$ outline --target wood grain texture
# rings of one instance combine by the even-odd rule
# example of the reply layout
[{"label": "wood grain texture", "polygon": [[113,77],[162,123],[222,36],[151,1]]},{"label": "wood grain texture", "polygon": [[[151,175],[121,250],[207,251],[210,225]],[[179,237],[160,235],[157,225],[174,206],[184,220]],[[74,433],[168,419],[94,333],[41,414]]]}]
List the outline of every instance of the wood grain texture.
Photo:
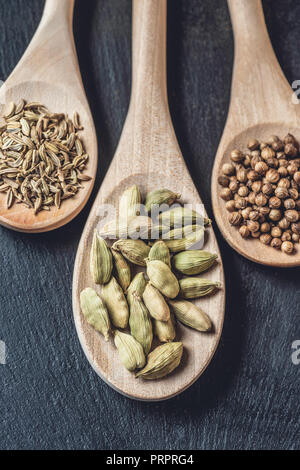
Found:
[{"label": "wood grain texture", "polygon": [[69,222],[80,212],[86,203],[92,190],[97,167],[97,144],[93,121],[85,95],[75,49],[72,28],[74,0],[50,0],[46,2],[40,24],[30,44],[16,67],[0,90],[0,116],[6,103],[12,101],[17,102],[21,99],[31,102],[39,102],[47,106],[51,112],[65,113],[72,117],[76,110],[79,114],[84,130],[81,135],[87,152],[90,157],[87,172],[93,179],[85,184],[76,196],[67,200],[62,204],[60,209],[53,207],[49,212],[41,211],[36,216],[33,209],[27,209],[23,204],[15,205],[9,210],[6,206],[6,194],[0,193],[0,224],[15,230],[34,233],[47,231],[55,229]]},{"label": "wood grain texture", "polygon": [[230,161],[230,152],[236,148],[246,151],[248,141],[252,138],[256,138],[262,142],[266,140],[272,135],[277,135],[282,138],[288,133],[293,134],[299,141],[300,135],[299,125],[300,121],[299,106],[294,104],[292,100],[293,91],[289,85],[278,63],[269,38],[265,23],[261,0],[228,0],[235,38],[235,55],[230,105],[226,124],[217,153],[212,178],[211,192],[215,218],[224,237],[231,246],[244,256],[255,262],[272,266],[287,267],[300,266],[300,251],[299,244],[295,244],[295,251],[292,255],[288,255],[269,246],[265,246],[259,240],[243,239],[236,228],[230,225],[224,201],[220,197],[221,188],[218,184],[217,180],[223,164]]},{"label": "wood grain texture", "polygon": [[133,0],[133,50],[132,93],[128,114],[116,153],[98,194],[84,231],[78,250],[74,270],[73,293],[73,307],[77,331],[86,356],[97,373],[114,388],[127,396],[142,400],[161,400],[169,398],[183,391],[196,380],[208,365],[219,341],[223,323],[225,295],[224,280],[221,256],[212,229],[207,230],[207,242],[204,249],[218,254],[218,263],[206,276],[220,282],[223,289],[210,297],[196,301],[212,319],[215,331],[211,334],[201,334],[185,327],[178,327],[178,338],[184,343],[184,355],[181,367],[175,372],[164,379],[153,381],[138,380],[121,366],[118,353],[112,342],[106,343],[100,335],[88,325],[81,312],[79,299],[81,291],[86,287],[94,287],[89,268],[89,254],[94,231],[100,220],[99,214],[101,206],[109,204],[117,208],[119,199],[125,189],[134,184],[139,186],[144,197],[148,191],[165,187],[182,194],[182,202],[199,208],[202,203],[185,166],[174,132],[169,112],[166,87],[166,0]]},{"label": "wood grain texture", "polygon": [[[166,449],[300,449],[299,434],[299,390],[300,368],[291,362],[292,342],[300,338],[299,305],[299,268],[279,269],[256,264],[241,256],[226,243],[215,224],[215,230],[222,253],[226,279],[226,315],[220,343],[210,365],[198,380],[182,394],[168,401],[149,403],[126,399],[103,382],[89,365],[83,352],[74,327],[71,294],[74,259],[82,232],[94,198],[115,152],[126,116],[130,97],[131,57],[131,0],[77,0],[74,11],[74,34],[83,80],[99,136],[99,164],[93,196],[76,219],[54,232],[33,235],[13,232],[0,226],[0,254],[1,272],[0,295],[0,339],[7,343],[7,365],[0,367],[0,406],[1,412],[0,449]],[[226,119],[230,93],[233,53],[232,29],[226,0],[171,0],[168,4],[168,96],[172,119],[182,152],[198,191],[211,217],[210,177],[216,152]],[[18,62],[38,26],[44,3],[40,0],[0,0],[0,79],[5,80]],[[263,5],[269,33],[279,62],[290,84],[300,77],[300,0],[264,0]]]}]

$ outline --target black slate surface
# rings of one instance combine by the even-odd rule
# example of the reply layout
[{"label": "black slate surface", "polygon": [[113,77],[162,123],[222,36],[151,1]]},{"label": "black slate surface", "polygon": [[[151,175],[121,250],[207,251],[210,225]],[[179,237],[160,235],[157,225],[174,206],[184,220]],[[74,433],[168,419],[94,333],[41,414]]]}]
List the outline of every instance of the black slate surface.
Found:
[{"label": "black slate surface", "polygon": [[[199,380],[185,393],[167,402],[151,404],[130,401],[109,388],[91,369],[81,349],[73,324],[71,300],[71,287],[73,263],[81,232],[97,189],[113,156],[127,111],[130,90],[131,4],[129,0],[77,0],[75,8],[74,31],[83,78],[94,117],[99,138],[99,168],[95,191],[88,205],[79,217],[67,226],[53,233],[32,236],[12,232],[0,227],[0,340],[5,341],[7,350],[7,364],[0,366],[0,449],[299,449],[299,367],[291,362],[292,342],[300,338],[299,315],[300,288],[299,269],[281,270],[255,265],[235,253],[217,233],[223,255],[227,281],[227,306],[223,336],[217,352],[210,366]],[[225,0],[169,0],[168,35],[168,83],[170,106],[175,128],[181,148],[199,191],[211,216],[210,179],[214,157],[225,121],[228,105],[233,55],[232,29]],[[23,53],[39,22],[43,6],[42,0],[0,0],[0,78],[5,80]],[[268,27],[277,56],[290,83],[300,77],[300,0],[264,0],[264,6]]]}]

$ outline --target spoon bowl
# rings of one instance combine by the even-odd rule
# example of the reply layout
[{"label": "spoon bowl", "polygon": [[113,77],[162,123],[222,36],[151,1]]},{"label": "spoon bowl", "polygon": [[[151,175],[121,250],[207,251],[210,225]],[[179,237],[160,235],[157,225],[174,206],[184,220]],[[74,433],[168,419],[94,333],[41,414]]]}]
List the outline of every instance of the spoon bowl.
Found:
[{"label": "spoon bowl", "polygon": [[138,185],[144,198],[148,191],[164,188],[168,188],[182,195],[182,202],[203,207],[195,187],[187,170],[176,139],[169,112],[166,88],[166,0],[133,0],[133,56],[132,91],[130,107],[116,153],[98,194],[85,228],[79,246],[74,269],[73,286],[73,310],[77,332],[83,349],[90,363],[98,375],[117,391],[131,398],[149,401],[165,400],[174,396],[186,389],[198,378],[208,365],[216,349],[221,334],[224,315],[225,289],[221,257],[212,228],[207,229],[208,239],[204,248],[217,254],[219,262],[204,276],[222,283],[222,289],[215,294],[195,302],[213,319],[214,331],[208,334],[203,334],[178,324],[176,339],[184,343],[184,353],[181,365],[170,376],[154,381],[146,381],[136,378],[122,366],[118,353],[111,340],[108,342],[87,324],[81,312],[79,299],[81,291],[87,287],[95,287],[90,274],[89,255],[94,231],[100,219],[100,211],[103,205],[110,204],[118,208],[118,202],[124,190],[134,184]]},{"label": "spoon bowl", "polygon": [[64,113],[72,117],[75,111],[79,113],[81,125],[85,128],[79,133],[85,146],[86,152],[90,155],[86,173],[93,179],[84,183],[79,192],[72,198],[65,200],[59,209],[52,207],[50,211],[42,211],[35,215],[33,209],[28,209],[21,204],[14,204],[11,209],[6,209],[6,195],[0,192],[0,224],[18,231],[35,233],[53,230],[71,221],[82,209],[86,203],[92,190],[97,166],[97,141],[93,121],[86,98],[78,66],[72,33],[72,23],[74,0],[47,0],[40,25],[28,48],[17,66],[0,90],[0,117],[3,113],[5,104],[12,101],[16,103],[23,99],[29,102],[39,102],[46,106],[51,112]]},{"label": "spoon bowl", "polygon": [[220,188],[218,180],[223,164],[230,162],[230,152],[236,148],[246,152],[248,140],[255,138],[261,142],[266,141],[272,134],[282,138],[290,132],[300,141],[300,124],[298,108],[294,103],[293,92],[285,78],[276,58],[269,39],[264,19],[261,0],[228,0],[235,38],[235,55],[230,105],[226,124],[216,157],[213,170],[211,187],[213,208],[216,221],[224,237],[231,247],[250,260],[261,264],[280,267],[292,267],[300,265],[300,245],[296,244],[294,253],[289,255],[263,244],[257,239],[243,239],[236,228],[229,224],[225,203],[220,197]]}]

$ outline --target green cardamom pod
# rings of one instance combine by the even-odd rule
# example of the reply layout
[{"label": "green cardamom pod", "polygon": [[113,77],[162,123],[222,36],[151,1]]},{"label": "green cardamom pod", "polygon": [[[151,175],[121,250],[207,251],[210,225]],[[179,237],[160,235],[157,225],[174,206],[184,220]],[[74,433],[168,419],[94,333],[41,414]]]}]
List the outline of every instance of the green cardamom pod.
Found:
[{"label": "green cardamom pod", "polygon": [[178,227],[178,226],[182,227],[186,225],[194,225],[194,224],[203,226],[211,225],[211,220],[206,217],[204,217],[199,214],[194,210],[186,208],[179,206],[168,211],[162,212],[159,216],[159,222],[164,225],[167,225],[171,227]]},{"label": "green cardamom pod", "polygon": [[172,253],[177,253],[182,251],[187,250],[193,249],[198,247],[201,248],[204,242],[204,229],[200,228],[198,231],[186,237],[181,239],[165,240],[164,241],[167,246]]},{"label": "green cardamom pod", "polygon": [[207,270],[212,266],[216,259],[218,255],[201,250],[189,250],[178,253],[174,256],[172,260],[173,266],[176,270],[184,274],[188,275],[192,275],[199,274]]},{"label": "green cardamom pod", "polygon": [[147,261],[147,274],[150,280],[152,285],[158,289],[162,294],[169,298],[174,298],[178,295],[179,291],[179,285],[178,281],[176,277],[172,272],[170,268],[163,262],[159,260],[155,260],[151,261]]},{"label": "green cardamom pod", "polygon": [[90,269],[93,279],[96,284],[104,284],[110,281],[113,266],[112,261],[112,257],[111,252],[104,239],[99,236],[95,229],[92,245],[90,257]]},{"label": "green cardamom pod", "polygon": [[127,300],[129,305],[131,305],[133,297],[134,294],[141,298],[142,298],[147,282],[146,283],[145,277],[143,272],[141,272],[137,274],[136,275],[131,282],[127,290]]},{"label": "green cardamom pod", "polygon": [[185,299],[192,299],[208,295],[212,293],[216,288],[220,288],[221,284],[218,282],[214,282],[210,280],[196,277],[192,277],[188,278],[184,278],[179,281],[180,287],[180,295]]},{"label": "green cardamom pod", "polygon": [[120,251],[125,258],[132,263],[141,266],[146,266],[146,262],[145,260],[148,256],[150,251],[150,247],[145,244],[142,240],[120,239],[114,243],[112,248],[118,251]]},{"label": "green cardamom pod", "polygon": [[188,237],[194,234],[200,230],[203,230],[203,226],[199,225],[187,225],[183,227],[174,228],[170,230],[164,232],[161,238],[164,240],[176,240]]},{"label": "green cardamom pod", "polygon": [[140,368],[144,367],[146,361],[143,349],[140,343],[133,338],[130,334],[124,333],[117,330],[114,333],[114,341],[115,345],[118,350],[121,362],[129,371],[133,371]]},{"label": "green cardamom pod", "polygon": [[159,346],[155,349],[149,354],[147,363],[145,367],[140,371],[136,373],[136,377],[141,377],[148,380],[161,378],[171,373],[180,363],[183,351],[183,344],[180,342],[171,342]]},{"label": "green cardamom pod", "polygon": [[[169,227],[153,222],[151,228],[151,232],[149,235],[149,239],[156,241],[157,240],[163,238],[164,234],[165,233],[169,231]],[[155,242],[152,243],[152,244],[153,245]]]},{"label": "green cardamom pod", "polygon": [[166,244],[161,240],[157,240],[151,248],[149,254],[149,260],[158,260],[162,261],[170,267],[171,267],[170,254],[170,252]]},{"label": "green cardamom pod", "polygon": [[169,320],[167,321],[154,320],[154,332],[160,342],[172,342],[175,338],[176,334],[174,320],[174,316],[171,312]]},{"label": "green cardamom pod", "polygon": [[103,303],[101,299],[97,294],[94,289],[90,288],[86,288],[81,292],[80,297],[80,303],[82,312],[88,323],[98,331],[103,334],[107,342],[109,338],[110,328],[110,322],[107,310]]},{"label": "green cardamom pod", "polygon": [[210,319],[206,313],[201,309],[195,305],[191,302],[184,300],[168,301],[176,317],[179,321],[185,325],[195,329],[199,331],[204,332],[210,331],[212,327],[212,323]]},{"label": "green cardamom pod", "polygon": [[179,199],[180,199],[181,195],[170,190],[166,189],[162,189],[160,190],[155,190],[147,194],[146,197],[145,205],[147,212],[150,212],[153,205],[157,205],[159,206],[165,204],[169,205],[170,206],[174,203]]},{"label": "green cardamom pod", "polygon": [[115,327],[123,329],[127,327],[128,323],[129,313],[128,305],[126,300],[122,289],[114,277],[112,277],[109,283],[108,283],[102,287],[102,296],[105,304],[108,310],[111,320]]},{"label": "green cardamom pod", "polygon": [[153,337],[152,324],[148,310],[142,301],[140,297],[133,293],[131,304],[130,302],[130,315],[129,320],[130,330],[132,335],[142,346],[146,355],[148,354],[151,348]]},{"label": "green cardamom pod", "polygon": [[109,222],[100,228],[100,235],[106,238],[112,239],[121,238],[125,239],[130,238],[135,240],[138,239],[147,239],[151,236],[152,226],[152,222],[150,218],[146,216],[131,216],[127,218],[126,217],[122,218],[114,219]]},{"label": "green cardamom pod", "polygon": [[127,262],[121,253],[113,249],[112,248],[112,253],[114,260],[114,264],[117,277],[117,279],[123,290],[124,291],[126,291],[130,284],[131,280],[131,272],[129,264]]},{"label": "green cardamom pod", "polygon": [[152,318],[163,321],[168,321],[170,317],[170,310],[163,296],[151,283],[147,283],[146,287],[143,294],[143,299],[146,306]]},{"label": "green cardamom pod", "polygon": [[141,194],[138,186],[134,185],[124,191],[120,199],[119,206],[119,214],[123,217],[139,216],[141,210],[140,206],[141,202]]}]

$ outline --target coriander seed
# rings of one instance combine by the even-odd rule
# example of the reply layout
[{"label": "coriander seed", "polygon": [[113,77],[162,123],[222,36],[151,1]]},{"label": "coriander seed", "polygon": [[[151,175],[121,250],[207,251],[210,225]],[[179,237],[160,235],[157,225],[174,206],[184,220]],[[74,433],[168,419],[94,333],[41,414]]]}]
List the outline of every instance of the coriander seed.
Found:
[{"label": "coriander seed", "polygon": [[299,216],[298,211],[294,210],[289,210],[285,211],[285,217],[288,221],[293,223],[298,221],[299,220]]},{"label": "coriander seed", "polygon": [[279,209],[277,208],[281,207],[281,201],[278,197],[274,196],[269,199],[269,207],[273,209]]},{"label": "coriander seed", "polygon": [[275,248],[276,249],[280,249],[282,245],[282,242],[280,238],[273,238],[271,242],[271,247]]},{"label": "coriander seed", "polygon": [[271,183],[276,183],[278,182],[280,177],[278,171],[274,169],[271,169],[267,171],[266,176],[267,181]]},{"label": "coriander seed", "polygon": [[254,192],[250,192],[252,193],[249,193],[248,197],[248,201],[251,205],[255,204],[256,194]]},{"label": "coriander seed", "polygon": [[234,226],[239,226],[242,221],[242,215],[238,212],[232,212],[229,217],[229,223]]},{"label": "coriander seed", "polygon": [[273,226],[271,230],[271,234],[273,238],[280,238],[282,235],[282,230],[277,226]]},{"label": "coriander seed", "polygon": [[270,212],[271,209],[269,207],[265,206],[261,207],[259,207],[259,211],[261,215],[266,216],[268,216]]},{"label": "coriander seed", "polygon": [[260,215],[258,211],[251,211],[249,214],[249,219],[253,221],[257,221],[259,219],[259,215]]},{"label": "coriander seed", "polygon": [[295,243],[299,243],[300,235],[295,233],[292,234],[292,239]]},{"label": "coriander seed", "polygon": [[287,176],[288,175],[288,171],[286,167],[280,166],[279,166],[278,170],[277,170],[281,178],[283,178]]},{"label": "coriander seed", "polygon": [[271,228],[270,224],[268,222],[264,222],[263,224],[262,222],[260,229],[262,233],[266,233],[270,232]]},{"label": "coriander seed", "polygon": [[269,219],[273,221],[274,222],[275,222],[279,221],[282,215],[280,210],[276,209],[272,209],[269,214]]},{"label": "coriander seed", "polygon": [[238,195],[242,197],[244,197],[248,196],[249,192],[249,189],[245,186],[240,186],[240,188],[238,190]]},{"label": "coriander seed", "polygon": [[278,183],[278,187],[283,187],[289,189],[291,184],[288,178],[282,178]]},{"label": "coriander seed", "polygon": [[223,186],[224,187],[228,187],[230,182],[229,178],[228,177],[224,175],[221,175],[218,177],[218,181],[219,185]]},{"label": "coriander seed", "polygon": [[281,246],[281,250],[285,253],[288,254],[292,254],[293,250],[294,250],[294,246],[292,242],[288,241],[284,241]]},{"label": "coriander seed", "polygon": [[293,178],[297,185],[300,186],[300,171],[296,171],[293,176]]},{"label": "coriander seed", "polygon": [[241,214],[244,220],[248,220],[249,219],[249,215],[251,211],[251,209],[249,206],[247,207],[241,211]]},{"label": "coriander seed", "polygon": [[255,201],[256,205],[259,206],[265,206],[267,204],[268,200],[266,196],[262,193],[260,193],[256,196]]},{"label": "coriander seed", "polygon": [[231,199],[232,199],[232,193],[230,189],[228,188],[223,188],[220,193],[220,196],[223,200],[228,201]]},{"label": "coriander seed", "polygon": [[260,240],[263,244],[268,245],[269,245],[272,239],[271,235],[266,233],[262,233],[264,234],[260,235]]},{"label": "coriander seed", "polygon": [[235,168],[232,164],[228,163],[225,163],[222,168],[222,170],[223,174],[227,176],[231,176],[235,174]]},{"label": "coriander seed", "polygon": [[240,227],[239,230],[240,235],[244,238],[248,238],[250,236],[250,232],[249,228],[245,225],[244,225]]},{"label": "coriander seed", "polygon": [[253,181],[257,181],[255,180],[259,179],[259,175],[256,171],[252,170],[250,170],[247,174],[247,176],[248,180]]},{"label": "coriander seed", "polygon": [[227,211],[232,212],[234,212],[236,208],[235,206],[235,202],[234,200],[230,200],[228,201],[227,201],[225,205],[227,210]]},{"label": "coriander seed", "polygon": [[234,193],[236,193],[238,191],[239,187],[239,183],[236,181],[231,181],[229,185],[229,189]]},{"label": "coriander seed", "polygon": [[294,174],[296,174],[298,170],[298,167],[292,163],[293,164],[290,164],[287,168],[288,174],[292,176],[294,176]]},{"label": "coriander seed", "polygon": [[299,195],[298,190],[293,188],[292,188],[290,189],[289,190],[289,195],[292,199],[296,201],[298,199]]},{"label": "coriander seed", "polygon": [[235,149],[231,152],[230,156],[231,160],[236,163],[238,163],[244,160],[244,156],[242,152],[239,150],[238,149]]},{"label": "coriander seed", "polygon": [[285,209],[290,210],[295,209],[296,204],[294,199],[293,199],[289,198],[291,199],[287,199],[284,201],[284,205]]},{"label": "coriander seed", "polygon": [[298,149],[293,144],[289,143],[284,146],[284,153],[288,156],[292,157],[296,157],[297,153],[298,153]]},{"label": "coriander seed", "polygon": [[235,201],[235,205],[237,209],[245,209],[247,207],[248,203],[246,199],[247,198],[238,197]]},{"label": "coriander seed", "polygon": [[289,195],[289,193],[287,189],[282,187],[277,187],[275,190],[275,196],[280,199],[284,199],[288,197]]},{"label": "coriander seed", "polygon": [[291,224],[291,228],[292,232],[293,232],[300,235],[300,222],[296,222],[298,223],[293,223]]},{"label": "coriander seed", "polygon": [[253,138],[248,141],[248,146],[247,144],[248,149],[250,149],[252,151],[256,150],[259,146],[259,142],[258,140]]},{"label": "coriander seed", "polygon": [[248,229],[249,227],[250,232],[258,232],[260,228],[260,224],[256,221],[252,220],[249,220],[247,223]]},{"label": "coriander seed", "polygon": [[242,168],[238,170],[236,174],[237,178],[238,181],[242,183],[245,183],[246,182],[248,178],[247,177],[247,170],[243,168]]},{"label": "coriander seed", "polygon": [[283,233],[281,237],[281,239],[284,243],[284,241],[290,241],[292,237],[291,238],[291,234],[287,231],[283,232]]},{"label": "coriander seed", "polygon": [[289,222],[284,216],[278,223],[278,225],[281,229],[285,230],[289,228],[290,224],[290,220]]},{"label": "coriander seed", "polygon": [[253,192],[258,193],[262,190],[262,182],[260,181],[255,181],[251,184],[251,188]]},{"label": "coriander seed", "polygon": [[272,158],[276,156],[275,152],[271,147],[267,146],[261,150],[261,156],[263,160],[269,160],[267,159]]},{"label": "coriander seed", "polygon": [[265,162],[261,161],[260,161],[256,163],[254,169],[258,174],[263,175],[268,171],[268,166]]}]

